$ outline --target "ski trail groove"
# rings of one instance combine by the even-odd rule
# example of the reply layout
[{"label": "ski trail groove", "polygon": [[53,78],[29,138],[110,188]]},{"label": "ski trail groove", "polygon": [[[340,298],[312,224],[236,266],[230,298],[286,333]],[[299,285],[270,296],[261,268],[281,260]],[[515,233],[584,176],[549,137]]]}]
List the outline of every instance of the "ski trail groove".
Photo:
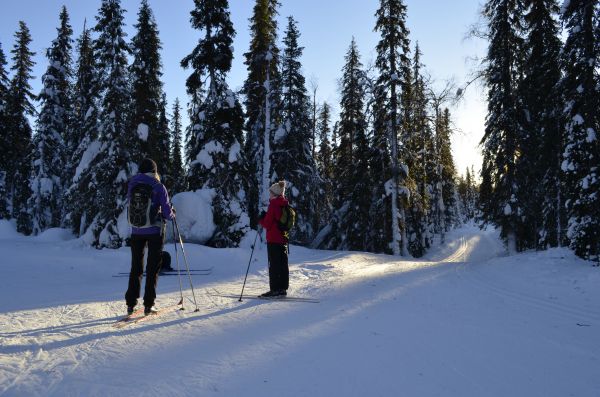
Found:
[{"label": "ski trail groove", "polygon": [[[481,261],[471,262],[466,261],[458,264],[456,268],[457,275],[479,289],[489,292],[499,297],[505,298],[509,299],[515,303],[524,303],[534,308],[551,312],[562,316],[566,316],[584,323],[587,320],[593,320],[600,323],[600,313],[589,310],[583,310],[579,308],[563,304],[556,301],[552,301],[529,294],[523,292],[519,292],[502,285],[490,282],[491,277],[482,277],[480,269],[483,265]],[[495,244],[485,235],[482,237],[488,241],[484,242],[489,245]]]}]

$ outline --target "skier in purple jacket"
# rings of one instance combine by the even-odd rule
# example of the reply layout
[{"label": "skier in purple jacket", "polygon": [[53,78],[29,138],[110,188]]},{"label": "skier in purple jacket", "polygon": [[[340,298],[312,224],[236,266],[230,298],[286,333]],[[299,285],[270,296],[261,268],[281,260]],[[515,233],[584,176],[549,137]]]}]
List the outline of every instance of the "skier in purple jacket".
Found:
[{"label": "skier in purple jacket", "polygon": [[155,314],[154,303],[156,296],[156,287],[161,266],[166,226],[166,220],[174,220],[175,212],[169,203],[168,193],[165,187],[160,181],[156,164],[153,160],[146,158],[139,165],[139,173],[130,179],[128,183],[128,218],[132,229],[132,233],[130,241],[132,258],[128,289],[125,295],[128,314],[132,314],[139,298],[144,266],[144,257],[146,246],[148,246],[148,254],[146,272],[146,280],[144,298],[144,314]]}]

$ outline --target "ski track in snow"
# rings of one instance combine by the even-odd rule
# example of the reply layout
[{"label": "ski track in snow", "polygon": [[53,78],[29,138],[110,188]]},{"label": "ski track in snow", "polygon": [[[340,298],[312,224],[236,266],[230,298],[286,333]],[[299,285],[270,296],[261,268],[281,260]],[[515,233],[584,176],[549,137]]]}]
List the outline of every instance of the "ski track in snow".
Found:
[{"label": "ski track in snow", "polygon": [[[476,334],[473,346],[485,346],[486,338],[499,338],[487,328],[479,328],[478,323],[506,320],[508,330],[542,311],[543,321],[558,321],[557,329],[575,323],[583,327],[574,330],[585,332],[588,325],[600,325],[600,311],[593,304],[577,306],[531,292],[525,287],[503,284],[503,278],[489,278],[489,273],[510,259],[502,258],[503,249],[495,233],[466,228],[453,235],[445,246],[421,260],[410,260],[377,254],[319,251],[291,247],[290,295],[320,298],[319,305],[296,302],[248,300],[241,302],[214,294],[239,294],[241,278],[238,267],[224,277],[194,279],[199,312],[194,313],[189,289],[184,290],[186,311],[176,311],[116,330],[113,323],[124,314],[124,302],[120,299],[97,301],[98,291],[91,291],[87,301],[0,313],[0,396],[73,396],[142,395],[146,396],[241,395],[252,385],[250,395],[357,395],[398,395],[402,391],[415,395],[439,395],[431,390],[445,391],[444,395],[510,395],[511,387],[496,379],[474,365],[483,353],[475,348],[463,354],[462,361],[457,358],[450,340],[464,332]],[[368,358],[372,355],[383,362],[376,372],[361,370],[374,384],[368,387],[356,376],[331,370],[338,384],[323,389],[328,377],[321,372],[359,359],[363,343],[371,348],[362,352]],[[561,346],[562,335],[553,330],[534,343],[569,350],[575,358],[583,357],[598,367],[599,346],[590,349],[585,338],[567,347]],[[443,337],[450,338],[446,356],[435,350],[440,337],[431,326],[420,328],[415,324],[436,324],[437,315],[445,322],[455,315],[460,319],[449,323]],[[268,275],[263,267],[249,274],[245,295],[255,295],[266,290]],[[510,353],[534,342],[528,331],[520,340],[507,335],[500,336]],[[178,287],[161,294],[162,278],[159,282],[157,304],[164,307],[180,299]],[[447,313],[452,304],[478,305],[480,300],[489,306],[490,314],[483,310]],[[548,388],[536,395],[563,395],[563,389]],[[335,348],[345,343],[357,344],[357,353]],[[600,390],[600,386],[588,383],[573,391],[582,390]],[[282,365],[288,369],[282,377],[269,376]],[[515,362],[515,370],[527,371],[526,364]],[[536,379],[546,376],[538,368],[531,376]],[[413,343],[401,342],[403,330]],[[401,350],[390,355],[388,344]],[[452,286],[436,292],[435,287],[447,284]],[[389,311],[397,306],[414,310]],[[116,283],[118,289],[127,287],[124,282]],[[429,375],[427,382],[413,381]],[[105,269],[107,278],[113,269]],[[312,382],[303,382],[292,374]]]}]

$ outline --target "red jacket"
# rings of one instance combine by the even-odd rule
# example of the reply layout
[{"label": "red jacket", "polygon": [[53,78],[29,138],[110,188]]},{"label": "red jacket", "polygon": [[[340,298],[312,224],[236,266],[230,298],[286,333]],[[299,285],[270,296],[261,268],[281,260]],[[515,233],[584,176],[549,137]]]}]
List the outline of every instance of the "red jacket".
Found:
[{"label": "red jacket", "polygon": [[260,225],[264,227],[266,231],[266,237],[267,243],[284,244],[288,244],[278,226],[278,222],[282,214],[282,207],[288,205],[288,201],[282,196],[276,196],[270,200],[267,212],[264,218],[259,221]]}]

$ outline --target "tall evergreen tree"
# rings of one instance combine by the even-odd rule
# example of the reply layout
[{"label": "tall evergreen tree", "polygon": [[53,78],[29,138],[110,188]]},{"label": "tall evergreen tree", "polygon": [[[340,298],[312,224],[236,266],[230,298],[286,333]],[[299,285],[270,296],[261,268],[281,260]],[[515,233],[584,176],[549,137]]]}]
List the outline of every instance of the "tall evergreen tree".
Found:
[{"label": "tall evergreen tree", "polygon": [[245,54],[248,76],[244,84],[243,91],[245,95],[246,125],[247,134],[245,144],[245,151],[248,163],[248,210],[252,227],[256,227],[259,208],[268,206],[268,187],[272,180],[271,149],[274,133],[279,123],[278,106],[280,101],[279,96],[279,84],[280,80],[279,65],[279,50],[276,45],[277,39],[277,8],[279,4],[278,0],[257,0],[250,20],[251,40],[249,51]]},{"label": "tall evergreen tree", "polygon": [[36,112],[32,102],[35,98],[30,85],[34,63],[32,59],[35,54],[29,48],[31,41],[30,31],[24,21],[19,21],[19,29],[15,34],[15,42],[12,55],[14,74],[10,84],[7,112],[8,140],[11,144],[7,148],[7,154],[9,159],[7,178],[9,195],[12,200],[12,215],[17,221],[17,230],[22,233],[30,234],[32,230],[31,215],[27,207],[27,202],[31,194],[30,186],[28,182],[31,172],[32,130],[28,120],[28,116],[34,116]]},{"label": "tall evergreen tree", "polygon": [[457,196],[456,182],[456,170],[451,150],[451,119],[449,109],[445,108],[441,116],[439,132],[435,142],[438,146],[440,174],[441,176],[441,197],[443,201],[443,212],[445,232],[449,231],[451,227],[458,225],[460,221],[457,209],[457,204],[456,200]]},{"label": "tall evergreen tree", "polygon": [[570,246],[578,256],[597,261],[600,253],[600,177],[598,168],[600,163],[600,146],[597,135],[599,126],[597,81],[598,51],[594,39],[594,15],[596,2],[584,0],[574,0],[563,3],[562,18],[568,34],[562,54],[564,76],[560,87],[565,101],[563,115],[566,122],[564,156],[562,164],[567,191],[567,199],[565,203],[567,209],[568,223],[567,237],[570,241]]},{"label": "tall evergreen tree", "polygon": [[329,223],[333,205],[333,196],[332,181],[334,177],[333,154],[331,139],[331,109],[327,102],[324,102],[320,109],[317,119],[316,134],[318,135],[319,149],[316,155],[319,174],[324,181],[324,196],[317,210],[321,214],[318,227],[319,231]]},{"label": "tall evergreen tree", "polygon": [[172,194],[184,191],[186,187],[185,182],[185,176],[182,155],[182,120],[180,103],[178,98],[176,98],[173,107],[173,112],[171,120],[171,143],[172,141],[171,150],[171,177],[172,183],[171,190]]},{"label": "tall evergreen tree", "polygon": [[7,63],[5,55],[0,44],[0,147],[6,149],[0,151],[0,219],[9,219],[11,214],[10,207],[9,193],[7,184],[8,180],[7,176],[10,163],[10,157],[7,149],[10,145],[9,137],[8,118],[7,112],[9,88],[9,81],[6,69]]},{"label": "tall evergreen tree", "polygon": [[561,76],[560,63],[561,42],[559,38],[559,26],[555,18],[558,13],[558,6],[555,0],[527,0],[528,11],[525,17],[526,36],[525,45],[528,50],[524,67],[524,77],[520,90],[526,117],[523,118],[524,134],[519,162],[522,173],[520,184],[528,187],[522,198],[526,210],[523,215],[524,237],[527,247],[532,248],[545,245],[556,246],[563,240],[564,220],[563,189],[560,172],[560,166],[562,154],[562,130],[560,119],[560,96],[558,90],[558,84]]},{"label": "tall evergreen tree", "polygon": [[232,44],[235,33],[230,17],[228,0],[195,0],[195,7],[191,14],[192,26],[204,34],[191,54],[182,59],[183,68],[192,67],[192,73],[187,80],[187,89],[192,98],[191,109],[192,126],[187,147],[187,156],[189,164],[188,179],[190,189],[210,189],[214,191],[213,207],[216,229],[208,244],[218,247],[237,246],[247,230],[249,222],[245,203],[244,158],[241,146],[243,139],[243,114],[241,106],[235,95],[229,88],[226,81],[226,76],[230,69],[233,57]]},{"label": "tall evergreen tree", "polygon": [[84,22],[83,32],[78,40],[77,47],[78,58],[77,58],[73,91],[73,106],[70,133],[70,138],[66,140],[67,161],[66,172],[68,183],[64,200],[66,209],[65,222],[73,231],[78,236],[83,234],[93,220],[96,197],[96,191],[89,188],[91,183],[96,183],[90,179],[94,176],[89,171],[90,164],[100,148],[99,135],[99,80],[90,31]]},{"label": "tall evergreen tree", "polygon": [[88,169],[90,181],[89,189],[96,191],[96,200],[89,203],[93,217],[92,223],[86,232],[86,239],[99,248],[106,247],[115,248],[120,246],[130,231],[126,219],[126,193],[128,179],[137,169],[138,159],[133,158],[130,150],[136,146],[137,133],[128,128],[128,114],[130,93],[128,88],[127,57],[129,48],[125,40],[126,35],[123,29],[124,10],[121,6],[120,0],[103,0],[99,12],[94,30],[99,34],[94,46],[94,55],[98,63],[100,91],[99,138],[100,147]]},{"label": "tall evergreen tree", "polygon": [[158,123],[156,134],[154,136],[158,139],[154,145],[157,147],[155,154],[150,154],[155,161],[160,164],[161,181],[167,186],[168,190],[173,186],[171,148],[171,135],[167,113],[167,102],[166,95],[164,92],[160,101]]},{"label": "tall evergreen tree", "polygon": [[33,141],[33,161],[32,173],[30,182],[32,194],[28,202],[28,207],[31,212],[33,233],[37,234],[51,227],[57,227],[62,224],[63,208],[62,203],[63,193],[65,161],[66,154],[65,147],[65,139],[69,136],[71,109],[71,84],[70,80],[72,76],[71,64],[72,32],[66,7],[63,6],[60,15],[60,24],[57,37],[53,42],[46,55],[49,63],[47,71],[42,77],[43,88],[38,97],[41,103],[41,109],[38,119],[37,132]]},{"label": "tall evergreen tree", "polygon": [[331,122],[331,108],[327,102],[324,102],[320,110],[317,121],[317,132],[319,144],[319,150],[317,156],[319,170],[319,174],[326,180],[330,180],[334,177],[332,146],[331,137],[332,132],[330,124]]},{"label": "tall evergreen tree", "polygon": [[130,128],[134,131],[132,136],[136,137],[134,147],[130,149],[133,157],[137,162],[144,158],[149,157],[157,161],[160,174],[164,174],[168,165],[163,163],[165,154],[164,140],[169,131],[161,129],[160,122],[161,112],[164,108],[162,104],[163,86],[161,81],[162,71],[162,66],[160,54],[161,46],[157,25],[152,11],[147,0],[142,0],[138,15],[137,22],[134,26],[137,34],[132,38],[131,49],[133,56],[133,61],[129,68],[132,87],[132,111]]},{"label": "tall evergreen tree", "polygon": [[522,78],[523,53],[522,24],[524,9],[522,0],[488,0],[484,8],[484,14],[487,19],[490,39],[485,76],[488,89],[488,111],[484,136],[482,140],[483,152],[481,199],[484,220],[501,228],[501,236],[507,241],[509,252],[514,252],[518,249],[517,236],[520,226],[521,207],[519,201],[522,193],[519,189],[517,163],[522,132],[519,112],[522,111],[517,94],[517,88]]},{"label": "tall evergreen tree", "polygon": [[467,222],[473,220],[475,216],[476,202],[476,198],[477,194],[473,174],[467,166],[464,177],[460,177],[457,189],[462,209],[462,221]]},{"label": "tall evergreen tree", "polygon": [[[377,46],[376,66],[380,73],[376,83],[375,95],[377,96],[374,111],[376,119],[375,126],[375,132],[378,143],[389,138],[390,171],[380,174],[380,178],[390,176],[388,180],[378,181],[385,189],[385,195],[390,196],[391,202],[388,207],[386,199],[386,212],[390,214],[391,224],[384,227],[390,229],[391,238],[389,249],[394,255],[405,255],[407,251],[407,233],[405,209],[409,193],[404,181],[408,175],[406,164],[400,164],[400,151],[398,138],[402,133],[407,121],[403,119],[402,104],[406,105],[407,99],[407,91],[410,87],[409,31],[406,25],[406,7],[402,0],[380,0],[380,6],[375,15],[377,19],[375,29],[381,33],[381,39]],[[374,203],[378,211],[382,209],[378,199]],[[388,234],[387,229],[385,234],[380,235],[385,238]],[[379,218],[384,218],[383,214],[379,214]],[[382,229],[380,224],[375,229]],[[382,193],[380,185],[379,192]],[[408,110],[405,105],[404,110]]]},{"label": "tall evergreen tree", "polygon": [[335,153],[337,150],[339,142],[339,121],[336,121],[333,126],[332,131],[331,147],[332,151],[332,161],[335,168]]},{"label": "tall evergreen tree", "polygon": [[[391,252],[389,243],[392,239],[392,225],[389,217],[384,215],[390,213],[391,204],[386,182],[391,180],[392,175],[390,166],[391,162],[389,134],[387,134],[389,125],[386,121],[386,99],[384,86],[374,86],[372,104],[373,121],[369,147],[370,152],[369,165],[369,178],[373,181],[373,185],[369,217],[372,221],[369,226],[370,234],[369,244],[367,250],[373,252]],[[334,159],[337,163],[338,148],[334,148]],[[334,137],[338,129],[334,128]]]},{"label": "tall evergreen tree", "polygon": [[312,156],[311,139],[310,101],[305,84],[305,79],[301,72],[301,64],[300,59],[303,49],[298,42],[300,36],[296,22],[292,17],[288,17],[288,24],[283,42],[284,50],[281,60],[281,76],[282,98],[281,111],[282,123],[274,138],[272,153],[272,164],[275,179],[280,179],[288,181],[288,199],[297,212],[296,226],[291,233],[291,241],[307,243],[313,239],[319,223],[318,219],[320,212],[317,210],[325,192],[321,189],[322,181],[319,175],[314,157]]},{"label": "tall evergreen tree", "polygon": [[408,250],[414,257],[421,257],[431,245],[432,233],[429,215],[431,199],[431,180],[434,156],[432,131],[429,122],[428,107],[429,103],[426,91],[426,85],[422,70],[423,66],[421,59],[422,54],[418,44],[416,44],[412,65],[410,96],[407,105],[408,111],[405,111],[404,145],[403,156],[410,172],[406,180],[407,186],[410,190],[410,204],[407,212]]},{"label": "tall evergreen tree", "polygon": [[343,70],[339,128],[340,143],[338,149],[336,167],[336,176],[333,182],[335,197],[335,208],[331,223],[331,230],[327,238],[323,240],[322,246],[330,249],[363,250],[368,246],[370,237],[369,230],[369,214],[371,197],[364,192],[371,192],[371,181],[367,176],[369,172],[368,166],[369,158],[367,135],[367,125],[364,100],[365,94],[365,76],[356,44],[353,37],[349,50],[346,55]]}]

